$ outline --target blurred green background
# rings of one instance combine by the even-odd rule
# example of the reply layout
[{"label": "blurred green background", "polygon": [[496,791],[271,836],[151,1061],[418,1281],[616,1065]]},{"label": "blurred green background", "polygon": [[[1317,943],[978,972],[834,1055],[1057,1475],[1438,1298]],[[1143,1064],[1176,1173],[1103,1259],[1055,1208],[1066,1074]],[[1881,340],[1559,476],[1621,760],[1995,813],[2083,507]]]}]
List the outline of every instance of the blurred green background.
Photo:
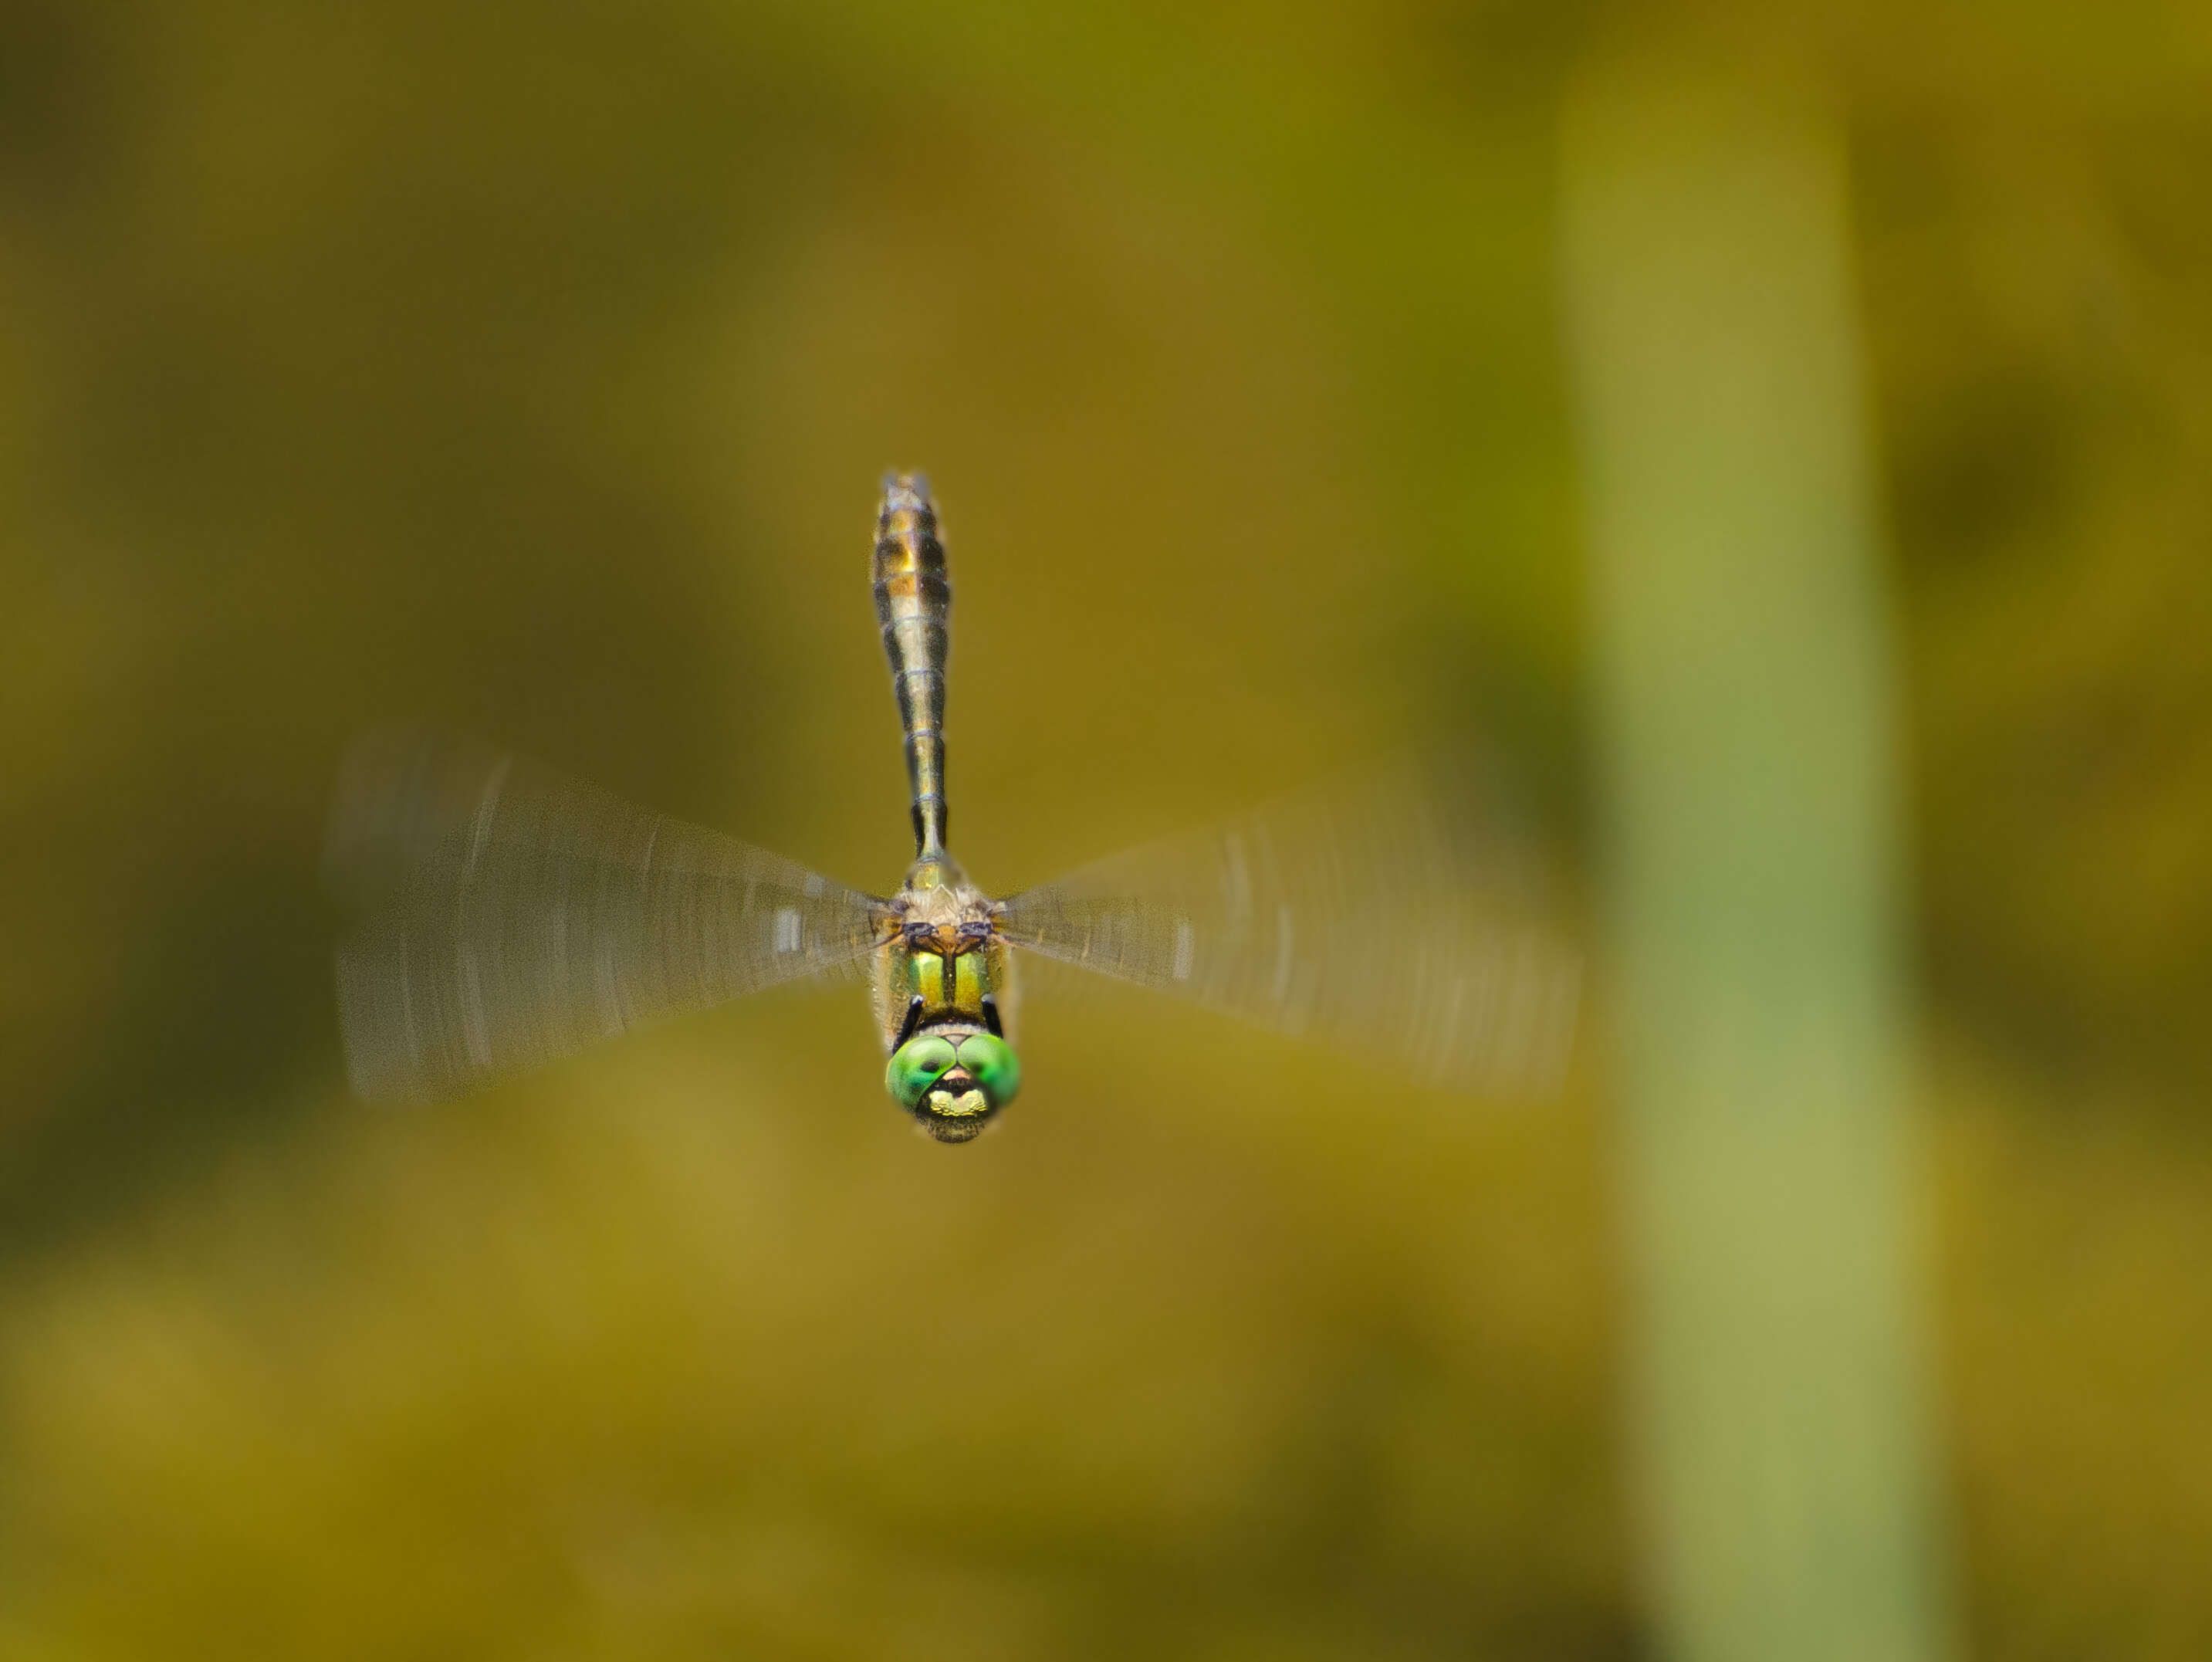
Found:
[{"label": "blurred green background", "polygon": [[[650,1033],[435,1112],[368,1111],[342,1086],[316,866],[325,789],[349,735],[396,719],[468,730],[881,892],[908,853],[899,746],[864,578],[875,481],[888,465],[926,466],[939,490],[957,594],[949,749],[956,847],[997,892],[1220,813],[1432,723],[1477,717],[1513,756],[1572,872],[1589,843],[1587,599],[1557,271],[1561,91],[1598,42],[1666,16],[1655,6],[811,7],[796,4],[305,9],[15,0],[0,21],[0,1656],[1636,1657],[1650,1649],[1620,1447],[1621,1292],[1600,1001],[1568,1100],[1539,1111],[1402,1093],[1348,1112],[1310,1052],[1125,991],[1029,1001],[1026,1099],[974,1150],[924,1144],[883,1098],[860,996],[794,989]],[[1899,641],[1940,1453],[1966,1653],[2014,1659],[2212,1654],[2212,26],[2200,7],[1812,5],[1792,21],[1842,111]]]}]

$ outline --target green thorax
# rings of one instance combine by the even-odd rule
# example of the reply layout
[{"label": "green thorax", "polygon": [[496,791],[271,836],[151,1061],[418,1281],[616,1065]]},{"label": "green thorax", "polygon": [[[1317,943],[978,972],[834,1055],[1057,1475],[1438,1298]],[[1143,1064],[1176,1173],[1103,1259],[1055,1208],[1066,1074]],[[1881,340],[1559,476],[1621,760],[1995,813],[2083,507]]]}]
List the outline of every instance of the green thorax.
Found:
[{"label": "green thorax", "polygon": [[995,928],[996,905],[965,878],[949,855],[937,855],[916,861],[902,892],[888,904],[890,937],[878,951],[875,969],[877,1018],[887,1050],[918,1031],[952,1025],[1006,1034],[1012,1013],[1012,969],[1008,947]]}]

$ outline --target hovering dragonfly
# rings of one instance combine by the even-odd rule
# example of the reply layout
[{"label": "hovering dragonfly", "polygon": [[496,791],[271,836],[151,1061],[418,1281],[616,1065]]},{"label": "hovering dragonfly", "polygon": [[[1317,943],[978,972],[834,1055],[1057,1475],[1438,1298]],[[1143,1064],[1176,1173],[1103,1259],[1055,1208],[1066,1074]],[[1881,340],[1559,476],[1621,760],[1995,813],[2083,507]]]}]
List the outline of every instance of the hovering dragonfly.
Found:
[{"label": "hovering dragonfly", "polygon": [[327,855],[334,884],[361,904],[336,966],[351,1081],[369,1099],[435,1099],[663,1017],[796,979],[869,968],[890,1095],[936,1141],[974,1140],[1021,1090],[1012,948],[1085,967],[1347,1049],[1366,1070],[1479,1089],[1543,1090],[1559,1074],[1577,1002],[1577,956],[1533,905],[1525,848],[1473,798],[1455,801],[1415,764],[1376,768],[1230,825],[1146,845],[1001,901],[973,885],[948,850],[943,733],[951,594],[937,516],[922,477],[887,478],[872,551],[875,602],[904,732],[916,856],[896,894],[875,898],[720,833],[654,814],[517,758],[448,740],[389,736],[360,746],[341,776]]}]

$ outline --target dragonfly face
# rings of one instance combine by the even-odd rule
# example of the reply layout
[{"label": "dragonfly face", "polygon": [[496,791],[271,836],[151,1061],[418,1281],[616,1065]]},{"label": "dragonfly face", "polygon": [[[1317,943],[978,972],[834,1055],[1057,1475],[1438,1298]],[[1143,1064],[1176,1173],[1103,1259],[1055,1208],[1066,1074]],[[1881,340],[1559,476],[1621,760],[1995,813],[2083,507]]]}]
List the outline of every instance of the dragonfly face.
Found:
[{"label": "dragonfly face", "polygon": [[897,894],[878,899],[722,834],[651,813],[514,758],[448,740],[389,734],[356,747],[334,801],[325,868],[358,915],[337,957],[341,1020],[353,1085],[365,1098],[434,1099],[669,1014],[719,1003],[778,983],[867,970],[890,1096],[936,1141],[972,1141],[1018,1093],[1013,948],[1127,980],[1285,1032],[1329,1040],[1427,1083],[1520,1093],[1548,1089],[1562,1064],[1575,1005],[1578,957],[1529,901],[1528,850],[1480,797],[1440,790],[1428,769],[1375,767],[1235,823],[1153,843],[1000,902],[971,884],[947,850],[943,724],[950,591],[933,506],[917,476],[888,480],[872,550],[875,600],[903,728],[916,855]]},{"label": "dragonfly face", "polygon": [[996,1034],[949,1024],[917,1035],[896,1050],[886,1069],[886,1087],[927,1134],[940,1141],[963,1142],[979,1135],[1019,1091],[1020,1067],[1012,1048]]}]

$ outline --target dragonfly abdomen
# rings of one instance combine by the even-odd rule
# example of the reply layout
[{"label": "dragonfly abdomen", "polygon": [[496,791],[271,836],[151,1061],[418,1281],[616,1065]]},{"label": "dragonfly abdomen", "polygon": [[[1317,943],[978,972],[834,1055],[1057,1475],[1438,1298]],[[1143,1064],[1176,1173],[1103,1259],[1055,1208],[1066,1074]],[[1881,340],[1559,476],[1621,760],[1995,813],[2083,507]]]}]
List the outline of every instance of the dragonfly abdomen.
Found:
[{"label": "dragonfly abdomen", "polygon": [[936,517],[925,479],[921,475],[894,475],[886,480],[874,546],[873,580],[876,604],[903,726],[918,857],[927,858],[944,852],[946,818],[944,783],[943,728],[951,594]]}]

